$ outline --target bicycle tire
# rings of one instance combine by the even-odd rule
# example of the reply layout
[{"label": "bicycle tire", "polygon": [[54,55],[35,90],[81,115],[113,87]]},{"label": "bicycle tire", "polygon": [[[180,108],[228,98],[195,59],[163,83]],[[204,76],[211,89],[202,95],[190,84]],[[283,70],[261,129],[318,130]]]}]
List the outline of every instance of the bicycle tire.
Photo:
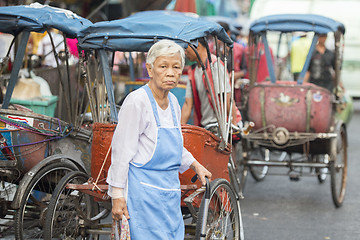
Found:
[{"label": "bicycle tire", "polygon": [[62,178],[56,188],[49,204],[46,216],[47,220],[44,229],[44,239],[100,239],[98,234],[91,235],[86,233],[86,228],[99,222],[97,221],[92,221],[89,219],[99,213],[98,206],[93,199],[93,197],[77,190],[67,189],[66,187],[68,183],[79,184],[85,184],[89,178],[89,176],[83,172],[79,171],[69,173]]},{"label": "bicycle tire", "polygon": [[332,143],[335,145],[336,153],[331,154],[330,165],[331,183],[331,187],[332,197],[334,205],[338,208],[342,206],[345,197],[345,193],[347,180],[347,142],[346,131],[344,127],[341,127],[339,133],[338,137],[336,139],[332,139]]},{"label": "bicycle tire", "polygon": [[[209,207],[205,209],[204,201],[204,197],[201,203],[197,221],[195,238],[196,240],[200,239],[201,229],[201,224],[203,220],[206,210],[207,214],[206,224],[207,222],[206,231],[206,236],[202,236],[203,238],[208,239],[224,239],[243,240],[244,238],[243,230],[240,207],[239,201],[236,196],[235,193],[230,184],[227,180],[219,178],[211,182],[210,187],[210,202]],[[223,225],[230,219],[230,224]]]},{"label": "bicycle tire", "polygon": [[38,239],[42,237],[43,233],[43,224],[45,223],[44,214],[50,198],[59,180],[68,172],[77,170],[76,166],[70,163],[62,162],[57,162],[52,164],[48,165],[43,168],[35,175],[26,189],[20,204],[20,208],[16,211],[15,218],[15,236],[17,240],[28,239]]}]

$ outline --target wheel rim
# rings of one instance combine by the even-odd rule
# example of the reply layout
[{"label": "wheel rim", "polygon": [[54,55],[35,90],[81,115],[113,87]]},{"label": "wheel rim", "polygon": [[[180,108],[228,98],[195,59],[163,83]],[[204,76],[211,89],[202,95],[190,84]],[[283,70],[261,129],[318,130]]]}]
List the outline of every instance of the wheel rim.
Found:
[{"label": "wheel rim", "polygon": [[339,135],[336,140],[336,156],[331,164],[332,183],[332,187],[333,199],[336,206],[340,207],[344,199],[347,180],[347,145],[345,129],[342,128]]},{"label": "wheel rim", "polygon": [[[51,229],[52,239],[76,239],[84,237],[85,231],[82,232],[84,225],[92,216],[93,208],[92,197],[79,191],[75,190],[70,190],[65,188],[61,188],[61,193],[57,195],[57,199],[53,199],[50,201],[56,201],[54,210],[49,208],[49,211],[53,211],[51,219],[47,219],[51,222]],[[83,176],[75,176],[65,183],[64,186],[68,183],[75,184],[83,184],[88,180]]]}]

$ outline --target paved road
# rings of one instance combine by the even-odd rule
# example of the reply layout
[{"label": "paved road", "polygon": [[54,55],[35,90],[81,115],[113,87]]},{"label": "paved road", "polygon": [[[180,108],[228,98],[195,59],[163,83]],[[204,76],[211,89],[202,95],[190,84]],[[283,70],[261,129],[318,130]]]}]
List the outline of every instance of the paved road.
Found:
[{"label": "paved road", "polygon": [[360,234],[360,127],[360,101],[355,101],[354,106],[355,112],[347,130],[348,134],[348,181],[345,200],[342,207],[338,209],[335,208],[332,201],[329,177],[324,184],[319,184],[316,177],[302,177],[300,181],[296,182],[290,181],[287,176],[267,176],[263,182],[256,183],[250,175],[247,180],[245,194],[245,199],[241,201],[242,214],[245,230],[245,237],[249,240],[325,240],[360,240]]}]

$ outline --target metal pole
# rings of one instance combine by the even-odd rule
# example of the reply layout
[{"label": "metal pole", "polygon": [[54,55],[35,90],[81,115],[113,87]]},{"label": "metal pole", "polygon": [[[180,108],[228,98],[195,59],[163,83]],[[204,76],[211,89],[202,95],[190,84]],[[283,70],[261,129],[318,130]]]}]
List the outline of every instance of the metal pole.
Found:
[{"label": "metal pole", "polygon": [[99,51],[100,56],[101,64],[103,71],[106,88],[110,107],[110,121],[112,122],[116,122],[117,120],[117,114],[115,100],[113,87],[112,78],[108,61],[107,55],[104,49]]},{"label": "metal pole", "polygon": [[16,55],[11,73],[9,82],[2,107],[3,109],[7,109],[9,105],[11,97],[12,94],[18,79],[18,75],[20,70],[25,53],[26,46],[29,38],[30,32],[26,31],[24,31],[21,36],[20,43],[20,44],[17,50]]}]

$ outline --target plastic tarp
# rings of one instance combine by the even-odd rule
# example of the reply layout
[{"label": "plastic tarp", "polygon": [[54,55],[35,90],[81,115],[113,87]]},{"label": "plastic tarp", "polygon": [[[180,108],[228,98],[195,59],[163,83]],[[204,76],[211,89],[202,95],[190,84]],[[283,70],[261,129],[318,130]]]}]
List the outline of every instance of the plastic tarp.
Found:
[{"label": "plastic tarp", "polygon": [[80,30],[92,24],[92,22],[75,14],[69,10],[47,6],[38,3],[35,3],[28,5],[10,6],[0,7],[0,32],[11,34],[15,36],[23,31],[36,32],[44,32],[50,28],[54,28],[66,34],[67,37],[74,38],[79,36]]},{"label": "plastic tarp", "polygon": [[345,28],[343,24],[330,18],[319,15],[311,14],[280,14],[278,15],[271,15],[260,18],[252,22],[250,26],[250,31],[257,33],[264,31],[271,31],[290,32],[299,31],[310,32],[314,32],[320,34],[326,34],[330,32],[335,32],[338,30],[344,34],[345,32]]},{"label": "plastic tarp", "polygon": [[79,46],[83,49],[100,49],[124,51],[141,51],[146,52],[153,45],[156,40],[165,39],[169,39],[173,40],[185,48],[187,44],[198,38],[204,37],[210,35],[216,35],[222,41],[230,45],[233,43],[224,30],[219,24],[196,17],[191,16],[175,11],[158,10],[156,11],[149,11],[139,12],[133,15],[123,19],[111,21],[105,21],[96,23],[83,30],[84,37],[79,39]]}]

